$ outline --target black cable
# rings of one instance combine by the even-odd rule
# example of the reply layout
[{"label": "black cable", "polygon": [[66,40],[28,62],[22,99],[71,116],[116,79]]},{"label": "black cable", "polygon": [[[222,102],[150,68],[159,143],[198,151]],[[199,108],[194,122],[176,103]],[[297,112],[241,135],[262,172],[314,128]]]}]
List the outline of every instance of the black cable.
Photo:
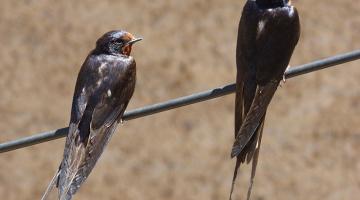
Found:
[{"label": "black cable", "polygon": [[[129,111],[124,113],[123,120],[126,121],[155,114],[161,112],[196,103],[227,95],[233,93],[235,90],[235,84],[230,84],[225,86],[216,88],[187,96],[182,97],[151,105]],[[290,78],[312,72],[326,68],[349,62],[360,59],[360,50],[356,50],[351,52],[330,57],[299,66],[291,68],[285,72],[285,77]],[[68,132],[68,127],[59,129],[38,134],[32,136],[26,137],[11,141],[0,144],[0,153],[14,150],[60,138],[66,136]]]}]

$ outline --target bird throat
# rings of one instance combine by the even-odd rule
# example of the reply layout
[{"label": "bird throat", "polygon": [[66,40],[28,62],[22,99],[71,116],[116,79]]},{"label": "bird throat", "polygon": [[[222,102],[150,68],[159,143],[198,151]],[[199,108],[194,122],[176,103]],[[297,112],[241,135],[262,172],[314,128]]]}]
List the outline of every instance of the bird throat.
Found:
[{"label": "bird throat", "polygon": [[132,47],[132,45],[125,45],[127,46],[123,47],[121,51],[122,51],[121,54],[125,55],[130,56],[131,51]]},{"label": "bird throat", "polygon": [[256,4],[261,8],[274,8],[287,6],[290,2],[290,0],[256,0]]}]

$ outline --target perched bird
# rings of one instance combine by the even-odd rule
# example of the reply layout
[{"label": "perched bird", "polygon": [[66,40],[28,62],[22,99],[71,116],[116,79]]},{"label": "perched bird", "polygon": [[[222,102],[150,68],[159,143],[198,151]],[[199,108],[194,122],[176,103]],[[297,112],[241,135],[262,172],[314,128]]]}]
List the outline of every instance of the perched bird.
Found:
[{"label": "perched bird", "polygon": [[136,42],[141,40],[141,38],[136,38],[131,34],[125,31],[119,30],[115,30],[106,33],[97,40],[95,49],[90,52],[82,66],[78,75],[73,98],[69,128],[62,161],[58,171],[49,186],[42,199],[46,199],[49,192],[55,184],[58,187],[60,200],[70,200],[77,191],[88,176],[99,158],[121,119],[126,108],[134,92],[136,77],[136,64],[134,58],[130,56],[132,45]]},{"label": "perched bird", "polygon": [[252,159],[252,169],[249,188],[248,189],[247,199],[249,199],[257,164],[266,110],[280,82],[284,78],[284,73],[287,67],[294,49],[299,39],[300,33],[300,26],[298,13],[288,0],[248,0],[245,5],[242,14],[239,25],[237,42],[236,57],[237,70],[236,85],[235,114],[235,140],[230,157],[237,157],[236,163],[230,195],[230,200],[233,191],[237,173],[241,163],[249,163]]}]

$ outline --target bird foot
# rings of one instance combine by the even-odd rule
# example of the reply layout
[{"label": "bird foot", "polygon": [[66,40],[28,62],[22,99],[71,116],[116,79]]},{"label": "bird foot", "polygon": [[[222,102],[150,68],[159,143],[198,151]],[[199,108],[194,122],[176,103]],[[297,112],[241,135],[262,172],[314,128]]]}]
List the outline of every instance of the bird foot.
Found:
[{"label": "bird foot", "polygon": [[280,81],[280,86],[281,88],[283,83],[284,85],[286,82],[286,78],[284,73],[281,83]]},{"label": "bird foot", "polygon": [[[286,79],[285,74],[284,72],[282,79],[282,81],[281,81],[279,86],[281,87],[283,86],[281,85],[286,83]],[[290,67],[290,65],[288,65],[285,71],[287,71]]]}]

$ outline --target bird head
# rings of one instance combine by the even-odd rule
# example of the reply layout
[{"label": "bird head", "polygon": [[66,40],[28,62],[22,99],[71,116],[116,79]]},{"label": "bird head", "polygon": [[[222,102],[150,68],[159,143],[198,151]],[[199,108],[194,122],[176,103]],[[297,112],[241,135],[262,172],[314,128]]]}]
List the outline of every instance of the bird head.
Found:
[{"label": "bird head", "polygon": [[130,56],[131,50],[134,43],[139,41],[143,39],[141,38],[136,38],[130,33],[125,31],[119,30],[113,30],[115,31],[110,31],[106,33],[98,39],[96,43],[96,47],[94,53],[101,54],[119,55],[123,55]]},{"label": "bird head", "polygon": [[291,0],[256,0],[256,3],[261,7],[267,8],[271,8],[282,7],[287,6],[291,4]]}]

